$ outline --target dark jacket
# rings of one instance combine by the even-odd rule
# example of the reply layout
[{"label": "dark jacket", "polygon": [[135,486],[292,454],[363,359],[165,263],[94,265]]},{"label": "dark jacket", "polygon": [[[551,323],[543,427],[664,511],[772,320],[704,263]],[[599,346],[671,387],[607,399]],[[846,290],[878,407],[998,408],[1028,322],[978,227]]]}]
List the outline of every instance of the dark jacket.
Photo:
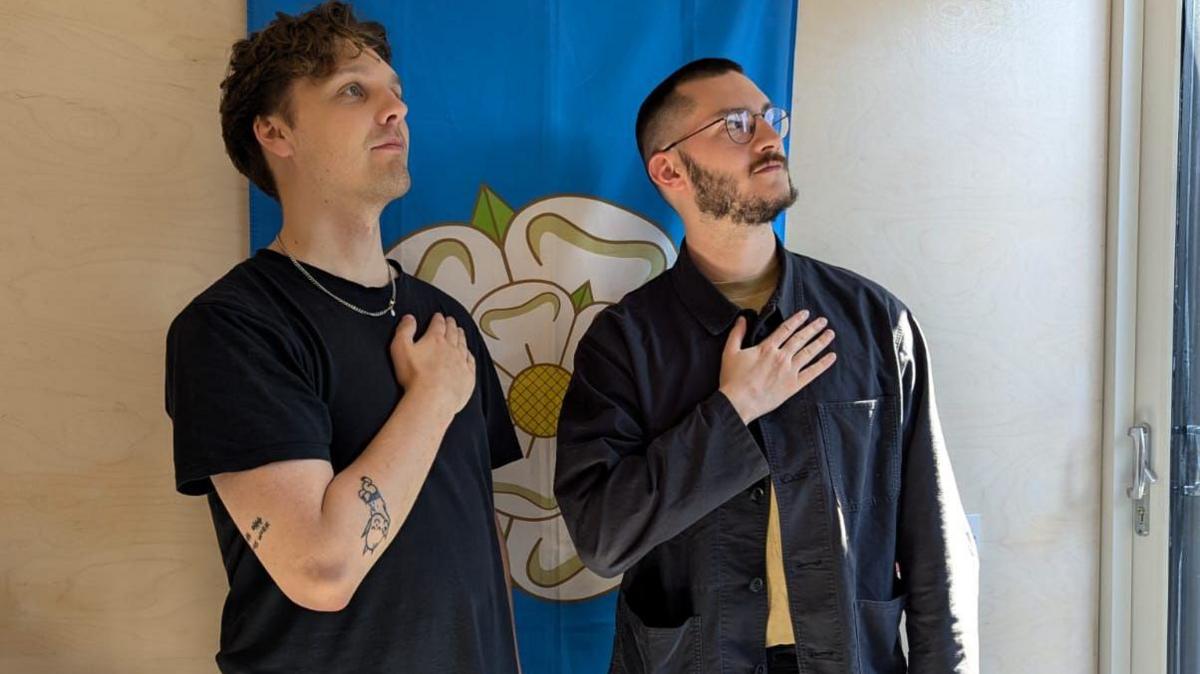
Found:
[{"label": "dark jacket", "polygon": [[723,344],[739,312],[697,269],[684,246],[674,267],[599,314],[579,345],[559,424],[555,494],[579,554],[588,567],[604,576],[622,574],[611,672],[764,672],[767,595],[764,581],[769,479],[777,492],[787,587],[800,672],[831,673],[906,672],[898,631],[902,612],[907,614],[909,672],[978,672],[977,617],[977,555],[942,439],[925,341],[906,307],[882,287],[853,273],[776,247],[782,263],[780,285],[761,313],[742,311],[749,319],[746,345],[759,342],[792,313],[804,309],[828,318],[838,359],[831,369],[772,412],[745,426],[718,386]]}]

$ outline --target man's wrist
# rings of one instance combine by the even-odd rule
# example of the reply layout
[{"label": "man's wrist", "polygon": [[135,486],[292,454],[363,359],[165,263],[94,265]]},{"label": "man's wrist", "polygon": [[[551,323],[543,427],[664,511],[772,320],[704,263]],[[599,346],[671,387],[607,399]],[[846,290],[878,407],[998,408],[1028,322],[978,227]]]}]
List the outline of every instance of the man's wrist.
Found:
[{"label": "man's wrist", "polygon": [[747,402],[741,399],[737,392],[730,387],[722,387],[717,390],[725,396],[743,423],[743,424],[748,425],[756,418]]},{"label": "man's wrist", "polygon": [[448,396],[442,395],[434,386],[424,385],[418,382],[414,382],[412,388],[407,388],[401,400],[401,404],[406,404],[414,408],[423,417],[439,421],[444,425],[448,425],[457,412]]}]

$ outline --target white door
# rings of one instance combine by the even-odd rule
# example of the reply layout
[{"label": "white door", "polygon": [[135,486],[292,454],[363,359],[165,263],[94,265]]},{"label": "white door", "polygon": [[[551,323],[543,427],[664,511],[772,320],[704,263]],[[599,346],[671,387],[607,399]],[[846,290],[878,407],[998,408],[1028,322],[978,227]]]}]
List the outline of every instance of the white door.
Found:
[{"label": "white door", "polygon": [[1191,644],[1200,645],[1200,633],[1193,634],[1200,618],[1193,576],[1200,568],[1188,552],[1198,541],[1189,510],[1194,504],[1184,481],[1192,448],[1188,428],[1196,423],[1190,385],[1200,381],[1200,371],[1189,355],[1196,345],[1200,287],[1196,181],[1194,81],[1195,57],[1191,47],[1200,0],[1115,1],[1113,5],[1113,54],[1111,98],[1108,308],[1104,498],[1104,555],[1100,670],[1113,674],[1200,674],[1200,660]]}]

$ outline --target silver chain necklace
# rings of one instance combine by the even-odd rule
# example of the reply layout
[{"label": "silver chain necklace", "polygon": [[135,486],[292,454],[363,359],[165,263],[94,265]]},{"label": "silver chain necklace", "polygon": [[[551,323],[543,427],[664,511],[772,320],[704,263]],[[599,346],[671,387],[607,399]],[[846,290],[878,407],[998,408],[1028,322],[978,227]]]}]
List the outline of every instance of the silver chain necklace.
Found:
[{"label": "silver chain necklace", "polygon": [[396,300],[396,281],[389,263],[388,272],[391,283],[391,297],[388,304],[384,309],[374,312],[363,309],[339,297],[319,283],[308,271],[287,249],[279,235],[276,240],[285,254],[302,274],[306,278],[321,291],[342,305],[355,312],[368,317],[379,317],[389,313],[393,318],[396,314],[394,308]]}]

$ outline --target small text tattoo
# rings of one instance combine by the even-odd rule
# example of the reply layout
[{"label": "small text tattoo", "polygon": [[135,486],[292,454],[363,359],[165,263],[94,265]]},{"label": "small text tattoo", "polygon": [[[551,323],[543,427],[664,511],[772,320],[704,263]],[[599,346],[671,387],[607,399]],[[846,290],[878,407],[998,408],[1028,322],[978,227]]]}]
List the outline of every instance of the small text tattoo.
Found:
[{"label": "small text tattoo", "polygon": [[374,551],[387,536],[390,528],[390,518],[387,511],[385,502],[377,487],[369,477],[361,477],[362,485],[358,494],[360,499],[367,505],[370,511],[368,519],[361,535],[364,541],[363,555]]},{"label": "small text tattoo", "polygon": [[257,532],[257,537],[250,532],[245,533],[247,543],[252,545],[252,549],[257,549],[264,535],[270,526],[268,521],[263,520],[261,517],[256,517],[251,526],[252,532]]}]

